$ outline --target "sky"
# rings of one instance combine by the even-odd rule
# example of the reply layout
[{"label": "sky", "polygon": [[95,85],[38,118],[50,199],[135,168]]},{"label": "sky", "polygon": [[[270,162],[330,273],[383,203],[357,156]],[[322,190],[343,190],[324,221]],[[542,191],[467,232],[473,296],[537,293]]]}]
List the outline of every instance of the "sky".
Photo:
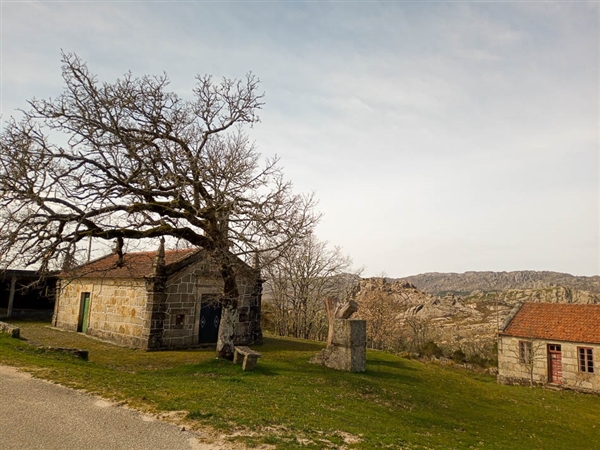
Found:
[{"label": "sky", "polygon": [[549,270],[581,275],[600,275],[600,2],[509,2],[433,1],[429,2],[293,1],[89,1],[0,1],[1,118],[17,115],[28,99],[55,97],[62,91],[60,51],[77,53],[101,81],[113,81],[128,71],[137,76],[167,72],[174,92],[191,99],[196,74],[242,78],[250,71],[260,78],[266,102],[250,135],[264,157],[279,155],[286,177],[294,183],[296,192],[314,192],[324,215],[316,230],[317,237],[351,256],[356,267],[364,267],[363,276],[401,277],[426,272]]}]

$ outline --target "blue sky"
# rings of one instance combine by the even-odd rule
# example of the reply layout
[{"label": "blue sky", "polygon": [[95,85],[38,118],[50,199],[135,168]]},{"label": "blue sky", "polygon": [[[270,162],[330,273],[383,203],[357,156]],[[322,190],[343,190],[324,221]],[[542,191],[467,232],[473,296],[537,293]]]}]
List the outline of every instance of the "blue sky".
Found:
[{"label": "blue sky", "polygon": [[190,97],[196,73],[241,78],[250,70],[261,79],[267,102],[251,135],[264,156],[280,155],[286,174],[299,191],[316,192],[324,217],[317,229],[318,237],[342,248],[367,275],[385,274],[395,277],[431,271],[504,270],[552,270],[582,275],[600,275],[600,86],[600,4],[593,2],[69,2],[2,2],[2,115],[7,117],[33,97],[46,98],[61,92],[60,49],[80,55],[101,80],[111,81],[130,70],[136,75],[168,73],[173,91]]}]

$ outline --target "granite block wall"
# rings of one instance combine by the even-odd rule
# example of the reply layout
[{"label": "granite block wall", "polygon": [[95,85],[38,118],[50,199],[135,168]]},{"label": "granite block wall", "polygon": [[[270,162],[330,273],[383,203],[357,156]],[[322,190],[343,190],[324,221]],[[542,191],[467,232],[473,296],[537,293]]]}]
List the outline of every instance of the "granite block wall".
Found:
[{"label": "granite block wall", "polygon": [[[501,336],[499,345],[498,382],[504,384],[516,384],[529,385],[531,364],[526,364],[519,361],[519,341],[532,341],[533,365],[533,384],[542,385],[548,382],[548,363],[547,344],[561,344],[562,387],[576,390],[600,393],[600,344],[591,344],[529,339],[506,336]],[[593,348],[594,368],[594,373],[581,372],[579,368],[578,347]]]}]

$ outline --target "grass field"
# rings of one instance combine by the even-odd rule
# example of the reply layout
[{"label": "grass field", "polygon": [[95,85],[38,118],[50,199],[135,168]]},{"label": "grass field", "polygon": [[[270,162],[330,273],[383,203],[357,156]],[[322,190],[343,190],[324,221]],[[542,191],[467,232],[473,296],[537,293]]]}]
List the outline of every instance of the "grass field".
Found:
[{"label": "grass field", "polygon": [[[379,352],[367,352],[367,372],[358,374],[334,371],[306,362],[323,347],[317,343],[278,338],[265,338],[265,344],[257,348],[263,355],[255,371],[245,372],[231,362],[215,359],[212,349],[162,352],[143,352],[115,346],[74,333],[54,330],[41,323],[13,322],[21,327],[22,341],[0,335],[0,363],[28,368],[36,376],[101,395],[149,411],[187,411],[190,419],[215,428],[242,433],[235,438],[250,446],[267,443],[281,449],[357,448],[362,449],[398,448],[467,449],[600,449],[600,396],[498,385],[494,377],[461,369],[405,359]],[[88,363],[62,354],[41,351],[31,344],[37,344],[88,349],[90,356]]]}]

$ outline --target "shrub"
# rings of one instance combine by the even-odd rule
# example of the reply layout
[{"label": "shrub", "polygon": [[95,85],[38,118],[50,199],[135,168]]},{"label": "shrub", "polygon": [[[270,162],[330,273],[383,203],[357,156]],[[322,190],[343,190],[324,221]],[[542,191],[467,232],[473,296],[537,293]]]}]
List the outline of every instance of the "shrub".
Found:
[{"label": "shrub", "polygon": [[428,341],[419,349],[419,353],[423,356],[432,357],[436,357],[438,358],[443,356],[443,352],[441,348],[433,341]]},{"label": "shrub", "polygon": [[468,363],[484,368],[493,367],[497,367],[498,361],[497,363],[497,358],[487,358],[480,355],[475,354],[468,357],[467,360]]},{"label": "shrub", "polygon": [[466,355],[461,349],[457,349],[452,353],[451,358],[454,362],[459,363],[466,361]]}]

